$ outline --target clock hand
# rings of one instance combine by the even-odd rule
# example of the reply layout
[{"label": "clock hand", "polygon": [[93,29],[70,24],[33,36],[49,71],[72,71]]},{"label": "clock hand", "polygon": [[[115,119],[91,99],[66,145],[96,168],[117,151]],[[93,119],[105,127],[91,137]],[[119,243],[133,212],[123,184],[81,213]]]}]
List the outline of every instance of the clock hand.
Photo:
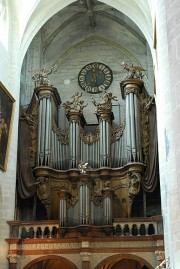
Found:
[{"label": "clock hand", "polygon": [[93,74],[93,80],[95,83],[97,79],[96,74],[96,70],[94,70],[96,69],[92,70]]}]

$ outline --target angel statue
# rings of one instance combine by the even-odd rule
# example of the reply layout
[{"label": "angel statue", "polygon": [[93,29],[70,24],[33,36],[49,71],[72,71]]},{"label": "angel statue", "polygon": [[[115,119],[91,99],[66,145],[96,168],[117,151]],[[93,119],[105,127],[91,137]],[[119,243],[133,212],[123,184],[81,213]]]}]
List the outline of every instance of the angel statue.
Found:
[{"label": "angel statue", "polygon": [[44,68],[37,70],[35,74],[32,78],[33,82],[34,80],[35,86],[36,87],[38,87],[43,85],[44,86],[52,86],[48,77],[51,74],[55,72],[56,72],[57,68],[56,70],[57,67],[55,65],[51,67],[50,70],[48,70]]},{"label": "angel statue", "polygon": [[81,162],[78,166],[79,169],[81,174],[86,174],[87,166],[88,168],[88,163]]}]

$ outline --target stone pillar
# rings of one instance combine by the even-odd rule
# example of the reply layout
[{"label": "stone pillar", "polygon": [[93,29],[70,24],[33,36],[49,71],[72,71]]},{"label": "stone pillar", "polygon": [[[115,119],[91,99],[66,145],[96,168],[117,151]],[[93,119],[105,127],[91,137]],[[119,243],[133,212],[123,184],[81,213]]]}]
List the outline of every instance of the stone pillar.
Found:
[{"label": "stone pillar", "polygon": [[[52,138],[52,125],[54,113],[56,118],[55,120],[57,121],[57,114],[58,106],[59,106],[61,102],[60,97],[57,91],[57,89],[51,86],[40,86],[35,89],[35,92],[39,100],[39,110],[38,131],[38,140],[37,161],[37,165],[40,166],[50,166],[51,162]],[[56,111],[56,113],[53,112]]]},{"label": "stone pillar", "polygon": [[165,253],[166,252],[162,251],[156,250],[158,251],[155,251],[157,262],[157,267],[158,269],[165,268],[165,263],[166,265],[165,258]]},{"label": "stone pillar", "polygon": [[17,268],[18,258],[19,260],[20,256],[16,254],[9,254],[7,257],[9,261],[9,269],[16,269]]},{"label": "stone pillar", "polygon": [[120,85],[121,86],[122,98],[127,100],[126,101],[126,122],[127,144],[127,161],[130,162],[142,162],[141,141],[140,127],[139,110],[139,105],[138,96],[141,91],[143,84],[142,80],[136,79],[128,79],[123,81],[122,81]]},{"label": "stone pillar", "polygon": [[82,252],[80,253],[82,260],[82,269],[90,269],[90,263],[91,253],[89,252]]}]

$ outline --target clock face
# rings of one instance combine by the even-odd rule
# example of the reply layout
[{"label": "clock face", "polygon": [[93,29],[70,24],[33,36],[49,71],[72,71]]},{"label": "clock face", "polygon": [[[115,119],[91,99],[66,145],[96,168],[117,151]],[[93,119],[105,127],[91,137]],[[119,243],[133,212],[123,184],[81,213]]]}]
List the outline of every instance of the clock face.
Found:
[{"label": "clock face", "polygon": [[82,89],[89,93],[90,93],[94,94],[99,93],[105,90],[111,85],[113,77],[111,69],[106,65],[102,63],[96,62],[88,64],[82,68],[79,74],[78,79],[79,84]]}]

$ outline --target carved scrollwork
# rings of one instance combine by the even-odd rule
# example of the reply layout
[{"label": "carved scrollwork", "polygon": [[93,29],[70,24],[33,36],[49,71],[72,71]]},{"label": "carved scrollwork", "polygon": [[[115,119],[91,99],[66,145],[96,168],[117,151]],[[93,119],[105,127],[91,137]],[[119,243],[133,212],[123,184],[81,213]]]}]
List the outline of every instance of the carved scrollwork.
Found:
[{"label": "carved scrollwork", "polygon": [[101,206],[102,207],[103,206],[103,202],[102,195],[101,196],[97,195],[94,191],[93,193],[92,191],[91,200],[96,206]]},{"label": "carved scrollwork", "polygon": [[142,121],[141,119],[142,138],[142,145],[143,153],[145,157],[149,154],[149,138],[150,140],[149,131],[149,127],[148,129],[149,121],[149,110],[151,106],[154,102],[154,98],[152,97],[147,97],[143,99],[142,100],[142,96],[140,99],[142,104],[141,117]]},{"label": "carved scrollwork", "polygon": [[61,143],[65,145],[69,144],[69,134],[67,130],[67,132],[61,129],[62,128],[57,128],[55,123],[53,123],[53,130],[56,134],[59,141],[60,140]]},{"label": "carved scrollwork", "polygon": [[86,134],[83,133],[83,129],[81,129],[80,135],[80,139],[86,144],[91,145],[98,141],[99,139],[99,128],[100,127],[96,128],[96,134],[94,135],[90,132],[89,132]]},{"label": "carved scrollwork", "polygon": [[48,211],[50,203],[50,193],[48,183],[48,178],[42,177],[38,177],[37,180],[37,195],[40,200],[46,209],[48,215]]},{"label": "carved scrollwork", "polygon": [[139,193],[140,189],[141,174],[136,172],[128,172],[129,182],[129,194],[128,192],[129,198],[134,199],[135,196]]},{"label": "carved scrollwork", "polygon": [[115,143],[114,142],[119,140],[122,135],[126,125],[125,119],[124,122],[121,124],[120,122],[117,128],[112,129],[111,143]]},{"label": "carved scrollwork", "polygon": [[70,208],[71,206],[75,206],[75,205],[79,200],[79,192],[76,196],[72,196],[68,199],[67,208]]},{"label": "carved scrollwork", "polygon": [[126,96],[127,95],[131,93],[133,93],[137,95],[138,97],[139,95],[139,89],[133,86],[128,88],[127,88],[125,92]]},{"label": "carved scrollwork", "polygon": [[22,120],[26,120],[29,125],[30,132],[31,138],[31,145],[29,149],[30,151],[30,156],[32,164],[35,163],[37,148],[37,137],[38,119],[38,112],[37,103],[35,103],[31,112],[32,113],[24,112],[23,112],[20,118]]}]

